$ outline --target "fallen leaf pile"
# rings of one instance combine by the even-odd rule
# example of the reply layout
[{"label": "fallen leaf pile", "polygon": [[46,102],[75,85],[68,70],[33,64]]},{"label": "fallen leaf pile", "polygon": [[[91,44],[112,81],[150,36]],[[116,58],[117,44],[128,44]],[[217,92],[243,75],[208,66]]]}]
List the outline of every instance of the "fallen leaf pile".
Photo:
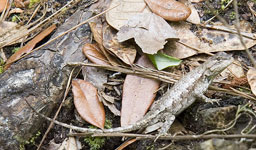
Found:
[{"label": "fallen leaf pile", "polygon": [[[219,23],[215,23],[210,26],[201,27],[200,30],[191,31],[191,24],[200,24],[200,18],[197,11],[191,2],[183,0],[178,1],[172,0],[128,0],[124,1],[112,0],[109,7],[118,6],[106,13],[106,19],[107,23],[102,19],[95,19],[89,23],[96,43],[92,44],[86,44],[83,48],[83,52],[87,59],[95,64],[104,65],[133,65],[139,52],[141,56],[135,64],[148,68],[162,70],[172,66],[178,66],[182,61],[176,58],[186,58],[201,53],[211,54],[212,52],[238,50],[243,50],[244,48],[236,34],[231,32],[236,32],[233,27],[227,28]],[[98,68],[84,67],[83,69],[84,81],[77,82],[75,79],[76,86],[91,82],[88,90],[93,90],[97,98],[86,97],[86,94],[91,95],[81,88],[84,92],[74,94],[74,100],[76,104],[79,100],[87,106],[83,106],[86,111],[78,107],[77,110],[82,117],[90,123],[103,129],[102,122],[99,126],[99,121],[95,120],[95,116],[100,114],[102,119],[104,113],[102,103],[115,115],[120,117],[121,126],[125,126],[134,123],[143,117],[153,102],[160,85],[159,81],[142,77],[135,75],[127,75],[124,81],[112,81],[109,74]],[[228,84],[236,87],[240,85],[235,82],[244,79],[243,67],[231,65],[216,81],[222,81],[230,77],[234,80]],[[246,24],[241,22],[241,32],[244,37],[245,44],[249,48],[255,45],[256,41],[254,35]],[[88,103],[99,103],[98,112],[92,111]],[[117,100],[122,100],[121,113],[117,108],[115,104]],[[117,96],[113,96],[110,92],[106,92],[104,89],[108,91],[115,91]],[[123,93],[121,93],[117,87],[121,87]],[[191,23],[187,23],[180,20],[186,20]],[[96,87],[100,92],[95,91]]]}]

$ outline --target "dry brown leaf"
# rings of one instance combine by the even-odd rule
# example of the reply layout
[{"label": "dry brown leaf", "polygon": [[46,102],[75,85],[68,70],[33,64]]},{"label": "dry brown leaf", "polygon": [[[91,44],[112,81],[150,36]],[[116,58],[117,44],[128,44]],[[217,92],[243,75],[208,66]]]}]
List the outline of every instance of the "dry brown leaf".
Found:
[{"label": "dry brown leaf", "polygon": [[30,52],[35,46],[35,45],[43,39],[53,31],[56,27],[56,25],[53,25],[49,27],[43,31],[35,37],[24,46],[21,48],[10,57],[6,62],[5,68],[4,68],[5,70],[8,69],[11,64],[17,60],[23,55]]},{"label": "dry brown leaf", "polygon": [[256,69],[254,68],[250,68],[247,73],[247,79],[249,84],[251,88],[252,93],[255,95],[256,95]]},{"label": "dry brown leaf", "polygon": [[122,27],[121,28],[117,34],[117,38],[119,42],[122,42],[132,38],[134,38],[136,43],[140,46],[143,52],[149,54],[154,54],[161,49],[163,49],[165,44],[167,43],[166,39],[178,39],[176,35],[175,30],[162,18],[152,13],[141,13],[143,14],[138,14],[134,16],[130,19],[128,20],[128,24]]},{"label": "dry brown leaf", "polygon": [[186,20],[189,16],[191,13],[191,9],[182,3],[175,0],[145,0],[148,6],[151,10],[153,12],[159,16],[169,21],[177,21]]},{"label": "dry brown leaf", "polygon": [[97,90],[92,84],[88,82],[83,80],[76,79],[72,81],[72,91],[74,95],[74,102],[76,109],[82,118],[91,124],[98,127],[102,129],[104,128],[105,118],[105,111],[103,105],[99,100],[97,92]]},{"label": "dry brown leaf", "polygon": [[5,8],[6,4],[8,4],[7,8],[9,6],[8,1],[9,0],[0,0],[0,14]]},{"label": "dry brown leaf", "polygon": [[14,0],[14,3],[15,7],[19,8],[23,8],[27,7],[30,3],[30,0]]},{"label": "dry brown leaf", "polygon": [[137,140],[135,137],[134,139],[130,139],[121,144],[118,148],[115,149],[117,150],[122,150],[131,144],[137,141]]},{"label": "dry brown leaf", "polygon": [[149,8],[147,7],[145,2],[143,1],[145,0],[127,0],[123,1],[117,0],[112,0],[111,4],[110,4],[109,8],[111,8],[120,4],[119,6],[111,10],[106,13],[106,19],[109,24],[110,25],[116,29],[119,30],[122,26],[126,24],[128,19],[129,19],[133,16],[139,13],[148,12],[150,12]]},{"label": "dry brown leaf", "polygon": [[[244,50],[244,48],[239,39],[238,35],[218,30],[205,29],[201,32],[201,36],[200,38],[196,36],[196,33],[193,33],[190,29],[190,25],[185,23],[178,23],[180,24],[175,23],[177,24],[172,24],[172,27],[176,30],[177,36],[180,40],[176,43],[172,42],[168,42],[165,47],[164,52],[165,50],[165,53],[171,56],[179,58],[186,58],[194,55],[199,53],[208,52],[228,51],[239,50]],[[256,44],[256,40],[251,39],[244,37],[243,38],[245,43],[248,49]],[[249,34],[253,36],[253,34],[251,33],[246,33]],[[245,28],[242,25],[241,28]]]},{"label": "dry brown leaf", "polygon": [[[152,79],[145,78],[134,75],[127,75],[124,82],[123,89],[122,103],[121,114],[121,126],[127,126],[125,125],[133,124],[144,116],[150,106],[153,102],[156,95],[156,92],[159,87],[160,83],[159,81]],[[142,56],[138,61],[137,64],[141,65],[142,66],[150,68],[154,68],[152,64],[148,59],[146,56]]]},{"label": "dry brown leaf", "polygon": [[119,43],[116,38],[116,31],[112,28],[110,26],[106,26],[105,28],[104,26],[103,37],[103,44],[105,48],[114,54],[125,63],[128,64],[133,64],[134,61],[136,56],[136,51],[135,46],[131,44]]},{"label": "dry brown leaf", "polygon": [[94,40],[98,43],[99,47],[104,55],[107,59],[111,65],[115,66],[119,64],[118,63],[115,58],[108,53],[105,49],[103,45],[103,25],[101,20],[97,19],[93,21],[96,21],[94,22],[90,22],[89,24],[94,37]]},{"label": "dry brown leaf", "polygon": [[101,52],[97,45],[93,44],[90,44],[88,43],[84,45],[83,50],[84,55],[92,62],[96,64],[105,65],[111,65],[108,62],[108,60],[106,58]]}]

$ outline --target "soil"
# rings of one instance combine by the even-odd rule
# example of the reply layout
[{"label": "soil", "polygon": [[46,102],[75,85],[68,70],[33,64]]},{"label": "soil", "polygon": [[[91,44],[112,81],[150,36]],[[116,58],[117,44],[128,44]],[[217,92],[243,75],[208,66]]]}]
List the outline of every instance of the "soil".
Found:
[{"label": "soil", "polygon": [[[225,94],[217,95],[215,97],[224,99],[222,100],[220,105],[213,105],[197,103],[181,114],[178,119],[183,125],[188,133],[199,134],[203,133],[206,131],[214,128],[205,127],[206,123],[201,125],[198,119],[198,112],[206,109],[219,107],[236,106],[236,109],[232,113],[236,112],[238,105],[246,104],[248,101],[242,98],[234,98]],[[79,126],[87,127],[89,123],[81,122],[73,104],[73,97],[72,92],[70,92],[66,102],[56,120],[66,123]],[[62,143],[68,136],[67,136],[70,130],[58,125],[54,125],[43,144],[42,149],[48,149],[49,144],[53,142],[56,144]],[[235,20],[234,15],[234,9],[232,4],[224,10],[221,10],[221,6],[228,3],[221,4],[226,0],[209,0],[210,3],[214,10],[218,10],[223,18],[231,25]],[[238,10],[240,15],[239,19],[248,21],[252,27],[252,31],[256,32],[256,24],[255,19],[247,5],[247,0],[240,0],[238,3]],[[152,140],[143,140],[130,145],[127,149],[157,149],[165,146],[171,143],[170,141],[159,141],[155,142]],[[195,141],[173,141],[171,146],[166,149],[200,149],[200,143],[205,142],[202,140]],[[87,1],[81,1],[73,7],[57,18],[54,22],[57,22],[59,26],[78,9],[82,9],[86,5]],[[209,8],[206,4],[206,2],[196,3],[195,6],[201,16],[201,21],[207,21],[215,14],[209,10]],[[59,9],[68,2],[64,0],[57,0],[53,1],[48,1],[40,4],[43,5],[48,5],[50,11],[47,11],[46,16],[48,16]],[[111,150],[116,148],[123,143],[122,138],[105,138],[106,140],[104,146],[100,149]],[[49,122],[45,122],[42,129],[40,130],[41,134],[40,136],[36,137],[35,142],[25,145],[26,150],[31,150],[36,149],[49,125]],[[26,8],[20,17],[20,24],[26,24],[34,9],[35,8]],[[113,115],[106,106],[106,115],[108,120],[111,120],[113,127],[119,127],[120,118]],[[238,123],[234,129],[240,130],[240,126],[244,127],[251,118],[245,115],[237,121]],[[246,65],[251,65],[245,52],[234,52],[234,56],[239,56]],[[84,136],[79,139],[81,141],[83,150],[91,149],[90,147],[84,140]],[[246,145],[242,148],[256,148],[256,145],[251,141],[245,141]],[[11,50],[16,46],[5,47],[5,49],[8,58],[12,54]],[[111,96],[120,98],[114,91],[105,91],[106,93],[111,94]],[[39,18],[43,12],[43,9],[40,9],[39,12],[32,21],[33,21]],[[120,110],[121,101],[116,101],[116,105]],[[116,86],[120,93],[122,93],[122,86]],[[118,78],[123,80],[125,76],[124,74]],[[50,117],[53,118],[56,112],[53,112]],[[214,22],[218,21],[218,17],[212,21]],[[256,10],[256,3],[254,3],[254,10]],[[11,20],[13,14],[7,19]],[[249,105],[253,106],[256,105],[252,103]],[[46,41],[47,39],[39,44],[39,45]],[[252,133],[256,132],[255,128]],[[252,122],[256,122],[253,118]],[[253,56],[256,56],[255,51]],[[232,130],[233,134],[236,131]],[[255,2],[255,0],[250,1]],[[39,30],[44,30],[40,28]],[[255,49],[255,47],[251,49]]]}]

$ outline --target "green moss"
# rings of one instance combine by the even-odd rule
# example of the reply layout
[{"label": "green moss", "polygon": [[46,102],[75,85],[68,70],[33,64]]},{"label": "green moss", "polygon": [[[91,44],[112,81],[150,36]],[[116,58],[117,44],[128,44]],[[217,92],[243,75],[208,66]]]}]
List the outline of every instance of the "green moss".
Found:
[{"label": "green moss", "polygon": [[[84,140],[90,147],[90,150],[98,150],[102,148],[102,146],[104,146],[106,139],[107,138],[99,137],[85,137]],[[105,122],[104,128],[107,129],[112,128],[112,122],[110,120],[106,119]],[[89,126],[89,128],[93,129],[97,128],[94,126]]]},{"label": "green moss", "polygon": [[230,19],[232,20],[236,18],[236,14],[233,10],[229,15]]},{"label": "green moss", "polygon": [[17,51],[21,48],[17,47],[13,49],[12,48],[12,53],[18,52]]},{"label": "green moss", "polygon": [[20,150],[25,150],[25,145],[29,144],[36,145],[36,140],[41,134],[41,133],[39,130],[34,136],[29,139],[30,140],[25,141],[19,137],[14,137],[21,143],[20,146]]},{"label": "green moss", "polygon": [[4,63],[3,59],[0,58],[0,74],[4,72]]},{"label": "green moss", "polygon": [[19,18],[19,16],[15,15],[13,16],[12,17],[11,21],[14,22],[18,22]]},{"label": "green moss", "polygon": [[29,7],[30,8],[32,8],[34,5],[35,4],[40,2],[40,0],[30,0]]}]

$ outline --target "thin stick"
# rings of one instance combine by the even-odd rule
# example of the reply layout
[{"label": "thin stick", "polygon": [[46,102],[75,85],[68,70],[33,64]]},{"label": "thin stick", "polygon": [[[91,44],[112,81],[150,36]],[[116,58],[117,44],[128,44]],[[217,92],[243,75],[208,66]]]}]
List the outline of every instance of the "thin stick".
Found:
[{"label": "thin stick", "polygon": [[[25,57],[35,51],[40,49],[45,46],[53,42],[59,38],[76,29],[82,25],[87,23],[92,20],[102,15],[111,10],[120,5],[119,3],[118,5],[117,5],[102,12],[97,15],[94,16],[75,26],[66,31],[54,38],[45,43],[29,52],[30,53],[25,54],[18,59],[15,61],[17,61]],[[7,63],[6,65],[8,65]]]},{"label": "thin stick", "polygon": [[245,44],[242,36],[241,35],[240,26],[239,19],[238,8],[237,4],[237,0],[234,0],[233,3],[235,11],[236,21],[235,27],[238,33],[240,41],[243,46],[244,47],[247,54],[250,60],[254,67],[255,68],[256,68],[256,64],[255,60]]},{"label": "thin stick", "polygon": [[[256,139],[256,134],[240,134],[222,135],[217,134],[205,135],[184,135],[180,136],[178,135],[174,136],[169,134],[167,135],[161,136],[157,139],[168,140],[191,140],[208,139],[215,138],[228,139],[239,138],[243,138]],[[157,135],[140,134],[124,133],[97,133],[93,134],[77,133],[70,133],[72,134],[68,134],[68,136],[76,136],[81,137],[85,136],[100,137],[134,137],[142,139],[154,139],[159,136]]]}]

